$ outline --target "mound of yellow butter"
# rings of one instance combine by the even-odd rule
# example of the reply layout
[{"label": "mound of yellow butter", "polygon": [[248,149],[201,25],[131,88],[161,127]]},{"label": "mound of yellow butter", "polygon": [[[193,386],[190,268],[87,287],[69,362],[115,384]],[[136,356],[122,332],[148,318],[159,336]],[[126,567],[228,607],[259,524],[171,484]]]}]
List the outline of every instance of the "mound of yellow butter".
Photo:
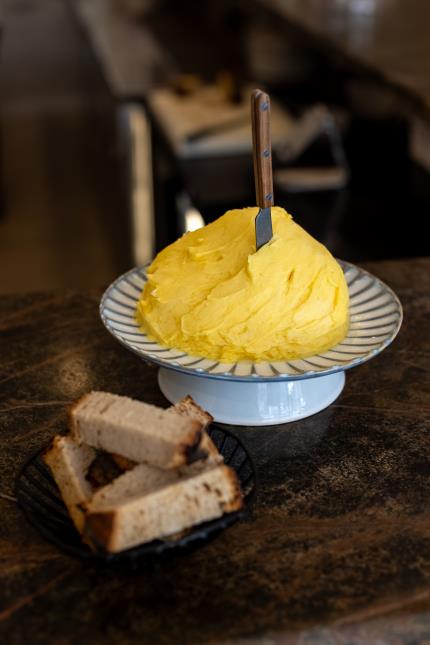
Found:
[{"label": "mound of yellow butter", "polygon": [[276,360],[302,358],[321,352],[335,345],[343,339],[348,329],[348,290],[342,270],[329,251],[301,228],[283,208],[272,207],[273,239],[256,253],[254,222],[259,209],[252,207],[229,211],[217,220],[201,229],[186,234],[159,253],[148,269],[148,279],[137,306],[136,317],[140,328],[164,346],[178,348],[194,356],[201,356],[227,362],[243,359],[262,360]]}]

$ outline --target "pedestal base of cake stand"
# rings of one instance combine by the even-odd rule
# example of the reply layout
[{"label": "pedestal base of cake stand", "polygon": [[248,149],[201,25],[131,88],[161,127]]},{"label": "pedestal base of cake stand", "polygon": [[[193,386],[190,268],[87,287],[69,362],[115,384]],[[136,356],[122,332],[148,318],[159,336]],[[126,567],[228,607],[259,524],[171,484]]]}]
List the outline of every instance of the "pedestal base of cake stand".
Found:
[{"label": "pedestal base of cake stand", "polygon": [[203,376],[196,376],[160,367],[158,381],[161,391],[170,402],[175,403],[187,395],[191,395],[198,405],[209,412],[217,422],[236,425],[255,426],[272,425],[295,421],[312,415],[329,406],[342,392],[345,382],[345,375],[343,371],[324,376],[295,380],[287,380],[244,382],[227,379],[216,379]]}]

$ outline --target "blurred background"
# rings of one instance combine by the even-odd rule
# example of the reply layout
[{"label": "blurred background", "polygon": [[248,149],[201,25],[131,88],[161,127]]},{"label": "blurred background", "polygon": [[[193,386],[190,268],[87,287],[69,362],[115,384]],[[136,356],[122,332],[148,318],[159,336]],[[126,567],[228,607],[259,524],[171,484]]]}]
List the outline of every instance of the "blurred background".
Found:
[{"label": "blurred background", "polygon": [[254,204],[249,107],[250,90],[257,86],[271,93],[275,202],[291,212],[296,220],[340,258],[356,262],[428,255],[427,225],[430,209],[430,78],[429,3],[416,0],[148,0],[4,0],[0,5],[0,293],[64,288],[84,289],[103,286],[133,265],[148,262],[157,251],[183,233],[208,223],[230,208]]}]

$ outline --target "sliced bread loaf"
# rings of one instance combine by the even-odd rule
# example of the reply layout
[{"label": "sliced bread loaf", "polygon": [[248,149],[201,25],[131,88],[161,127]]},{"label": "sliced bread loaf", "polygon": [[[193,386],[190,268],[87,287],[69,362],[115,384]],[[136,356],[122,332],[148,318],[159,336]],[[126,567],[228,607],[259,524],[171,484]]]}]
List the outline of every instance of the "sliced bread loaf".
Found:
[{"label": "sliced bread loaf", "polygon": [[169,536],[197,524],[219,517],[225,513],[240,509],[243,503],[239,484],[235,471],[224,465],[209,464],[193,464],[187,474],[167,473],[171,481],[157,479],[166,473],[157,474],[149,472],[145,466],[139,465],[134,470],[124,474],[108,487],[100,490],[86,506],[85,536],[97,546],[111,552],[117,552],[155,539]]},{"label": "sliced bread loaf", "polygon": [[[142,496],[178,481],[182,478],[179,470],[168,470],[159,468],[145,464],[138,464],[133,469],[126,472],[121,475],[112,482],[95,492],[89,503],[89,507],[93,509],[100,509],[113,506],[118,503],[136,496]],[[184,470],[190,466],[185,466]]]},{"label": "sliced bread loaf", "polygon": [[79,441],[112,453],[116,453],[133,461],[148,463],[164,469],[173,469],[208,455],[200,449],[203,427],[203,422],[193,417],[175,414],[172,409],[166,410],[125,397],[103,392],[91,392],[80,399],[70,411],[70,424],[73,435]]},{"label": "sliced bread loaf", "polygon": [[60,490],[63,500],[78,531],[82,532],[84,524],[84,515],[82,509],[83,505],[89,500],[93,492],[93,488],[86,478],[86,474],[95,457],[95,450],[89,446],[79,443],[70,436],[56,436],[52,441],[51,446],[44,452],[43,459],[49,467]]}]

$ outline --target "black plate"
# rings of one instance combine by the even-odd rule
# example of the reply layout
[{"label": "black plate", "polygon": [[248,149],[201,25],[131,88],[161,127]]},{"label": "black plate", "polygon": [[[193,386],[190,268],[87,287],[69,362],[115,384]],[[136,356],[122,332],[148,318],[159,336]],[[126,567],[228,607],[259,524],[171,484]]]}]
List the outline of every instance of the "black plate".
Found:
[{"label": "black plate", "polygon": [[157,540],[116,554],[109,554],[93,551],[81,541],[81,537],[70,518],[57,486],[48,468],[42,460],[42,454],[44,449],[40,450],[25,463],[18,475],[15,484],[15,493],[18,503],[29,522],[48,540],[64,552],[83,559],[109,563],[115,562],[136,565],[147,556],[166,554],[178,549],[185,550],[202,544],[215,536],[221,531],[244,517],[254,499],[256,488],[255,470],[249,454],[237,437],[227,430],[212,424],[207,431],[223,456],[225,463],[236,471],[244,494],[244,507],[240,511],[227,514],[217,519],[198,525],[176,539]]}]

